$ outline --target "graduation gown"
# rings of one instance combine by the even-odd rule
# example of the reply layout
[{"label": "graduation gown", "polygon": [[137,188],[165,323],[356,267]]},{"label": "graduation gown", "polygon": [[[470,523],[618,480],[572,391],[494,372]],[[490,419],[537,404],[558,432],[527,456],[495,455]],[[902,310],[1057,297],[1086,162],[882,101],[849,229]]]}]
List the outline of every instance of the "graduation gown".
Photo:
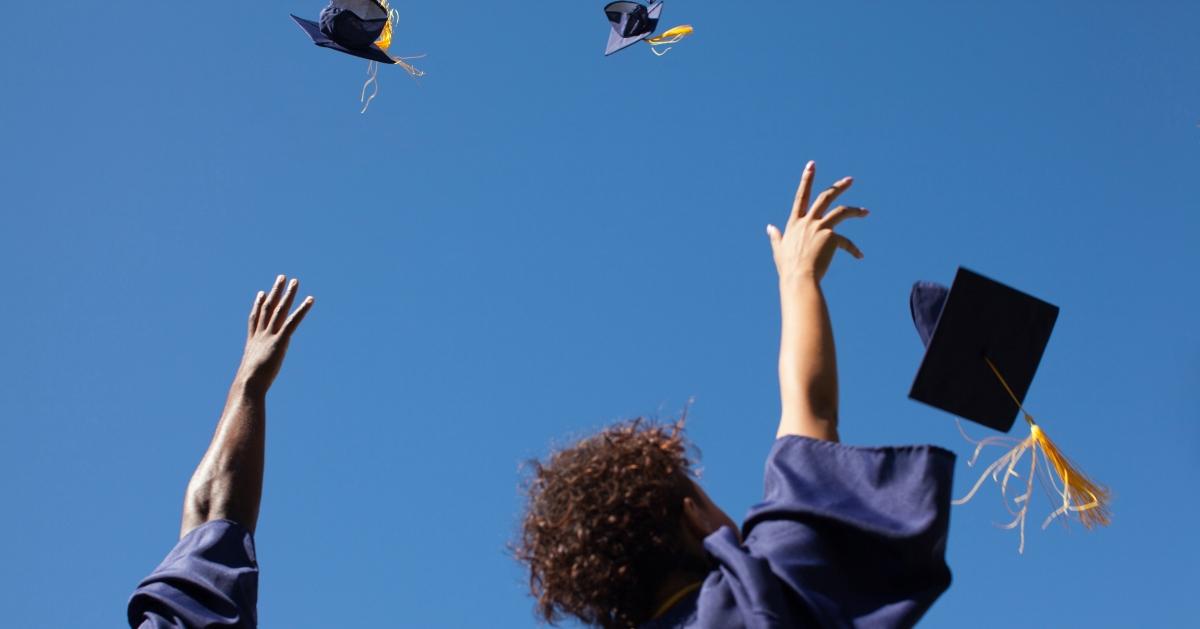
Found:
[{"label": "graduation gown", "polygon": [[241,525],[229,520],[208,521],[185,535],[156,569],[138,585],[129,602],[127,612],[129,626],[134,629],[179,629],[224,628],[250,629],[257,626],[257,612],[258,568],[252,534]]},{"label": "graduation gown", "polygon": [[766,463],[764,500],[752,508],[743,526],[743,542],[726,526],[703,541],[715,567],[700,587],[657,618],[642,625],[642,629],[830,627],[912,627],[950,583],[951,575],[945,560],[954,454],[933,446],[865,448],[793,436],[777,439]]}]

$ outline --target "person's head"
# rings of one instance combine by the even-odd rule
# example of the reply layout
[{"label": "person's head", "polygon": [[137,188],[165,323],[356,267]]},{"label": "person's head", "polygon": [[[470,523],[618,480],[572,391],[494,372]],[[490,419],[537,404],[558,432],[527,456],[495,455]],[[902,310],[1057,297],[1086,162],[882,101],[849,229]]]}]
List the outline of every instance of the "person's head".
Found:
[{"label": "person's head", "polygon": [[546,462],[535,462],[528,483],[528,504],[515,554],[530,570],[530,590],[537,599],[537,614],[550,623],[566,614],[593,626],[626,627],[648,620],[667,579],[700,578],[711,569],[701,543],[704,537],[725,525],[737,528],[694,481],[690,447],[683,434],[683,421],[666,426],[639,419],[614,425],[550,456]]}]

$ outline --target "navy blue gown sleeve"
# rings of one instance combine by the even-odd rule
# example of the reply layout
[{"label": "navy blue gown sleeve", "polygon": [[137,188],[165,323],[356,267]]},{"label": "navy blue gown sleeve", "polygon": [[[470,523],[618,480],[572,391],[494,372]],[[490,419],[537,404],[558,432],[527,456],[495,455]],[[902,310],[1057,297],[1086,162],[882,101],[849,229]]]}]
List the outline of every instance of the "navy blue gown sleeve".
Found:
[{"label": "navy blue gown sleeve", "polygon": [[169,629],[229,628],[250,629],[257,626],[256,606],[257,602],[258,572],[253,537],[247,529],[230,520],[219,520],[206,523],[188,532],[154,571],[138,585],[129,602],[127,612],[130,627],[136,629]]},{"label": "navy blue gown sleeve", "polygon": [[752,508],[743,526],[743,542],[727,527],[706,538],[705,546],[717,565],[687,609],[676,610],[675,617],[657,626],[718,627],[912,627],[952,581],[945,558],[954,454],[932,446],[864,448],[798,437],[784,437],[776,441],[765,467],[765,500]]}]

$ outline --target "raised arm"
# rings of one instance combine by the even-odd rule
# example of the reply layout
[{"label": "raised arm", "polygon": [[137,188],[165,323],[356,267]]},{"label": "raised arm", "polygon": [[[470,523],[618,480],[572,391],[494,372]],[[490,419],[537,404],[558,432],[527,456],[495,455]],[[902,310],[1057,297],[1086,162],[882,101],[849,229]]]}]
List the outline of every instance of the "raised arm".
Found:
[{"label": "raised arm", "polygon": [[836,198],[852,184],[851,177],[845,177],[820,193],[810,207],[810,193],[816,165],[811,161],[806,165],[784,232],[770,224],[767,228],[779,277],[782,320],[779,372],[782,411],[777,436],[794,435],[834,441],[838,441],[838,390],[836,360],[832,328],[820,283],[837,249],[843,248],[857,258],[863,257],[861,251],[847,238],[834,232],[834,228],[846,218],[867,216],[867,209],[843,206],[826,211]]},{"label": "raised arm", "polygon": [[269,294],[258,292],[249,316],[247,338],[242,360],[228,394],[227,400],[210,445],[190,480],[184,501],[180,538],[199,525],[214,520],[227,519],[237,522],[253,533],[258,516],[263,482],[266,414],[265,403],[266,395],[282,364],[291,336],[313,304],[313,297],[308,297],[289,315],[298,286],[296,278],[285,285],[286,277],[279,275]]}]

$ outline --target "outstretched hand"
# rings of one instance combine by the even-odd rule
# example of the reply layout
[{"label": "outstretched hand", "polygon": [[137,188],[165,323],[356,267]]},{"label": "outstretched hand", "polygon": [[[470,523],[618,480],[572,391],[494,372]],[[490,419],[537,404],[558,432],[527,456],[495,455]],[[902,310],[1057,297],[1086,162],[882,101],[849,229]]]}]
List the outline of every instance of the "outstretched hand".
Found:
[{"label": "outstretched hand", "polygon": [[279,275],[269,293],[265,294],[261,291],[257,294],[249,316],[247,338],[243,356],[238,372],[238,380],[244,383],[247,392],[264,397],[281,368],[291,337],[315,301],[310,295],[289,315],[298,287],[298,279],[291,279],[284,291],[285,275]]},{"label": "outstretched hand", "polygon": [[805,167],[792,209],[783,233],[773,225],[766,226],[782,287],[803,279],[812,278],[819,282],[827,271],[836,250],[840,248],[861,259],[863,254],[854,243],[834,230],[844,219],[864,217],[869,213],[863,208],[840,205],[827,212],[828,208],[838,196],[853,184],[852,177],[845,177],[820,193],[809,207],[812,182],[815,172],[815,164],[811,160]]}]

